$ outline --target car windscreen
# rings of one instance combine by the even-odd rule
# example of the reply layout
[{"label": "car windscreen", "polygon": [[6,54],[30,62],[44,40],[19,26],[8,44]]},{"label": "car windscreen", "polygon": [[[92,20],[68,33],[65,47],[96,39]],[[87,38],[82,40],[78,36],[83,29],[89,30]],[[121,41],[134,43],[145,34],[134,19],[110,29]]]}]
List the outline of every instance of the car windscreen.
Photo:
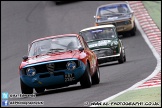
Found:
[{"label": "car windscreen", "polygon": [[116,35],[113,28],[100,28],[96,29],[93,29],[80,32],[80,33],[87,42],[92,41],[99,40],[108,39],[112,39],[116,38]]},{"label": "car windscreen", "polygon": [[68,50],[73,50],[78,49],[81,45],[77,37],[73,36],[69,36],[65,37],[61,37],[55,38],[46,39],[39,41],[34,42],[31,46],[29,52],[28,56],[30,57],[38,55],[45,54],[52,52],[64,52]]}]

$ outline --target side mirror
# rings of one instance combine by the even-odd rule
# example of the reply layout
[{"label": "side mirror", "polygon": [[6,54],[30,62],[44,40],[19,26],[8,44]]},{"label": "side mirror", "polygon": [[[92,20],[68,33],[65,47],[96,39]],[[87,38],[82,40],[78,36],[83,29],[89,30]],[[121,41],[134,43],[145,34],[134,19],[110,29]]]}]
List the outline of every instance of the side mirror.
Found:
[{"label": "side mirror", "polygon": [[96,19],[96,16],[94,16],[94,19]]},{"label": "side mirror", "polygon": [[82,52],[84,49],[83,47],[80,47],[79,50],[80,51]]},{"label": "side mirror", "polygon": [[24,56],[22,57],[25,62],[28,58],[28,56]]}]

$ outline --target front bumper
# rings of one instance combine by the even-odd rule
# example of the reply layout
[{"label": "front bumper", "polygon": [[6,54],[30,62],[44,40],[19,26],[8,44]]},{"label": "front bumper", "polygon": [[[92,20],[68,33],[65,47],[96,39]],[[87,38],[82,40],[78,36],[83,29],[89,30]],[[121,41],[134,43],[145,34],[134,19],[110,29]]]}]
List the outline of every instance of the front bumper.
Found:
[{"label": "front bumper", "polygon": [[125,32],[129,31],[133,29],[133,25],[131,24],[128,25],[120,26],[115,27],[117,28],[117,32]]},{"label": "front bumper", "polygon": [[[96,53],[98,60],[99,64],[106,62],[109,62],[118,60],[120,56],[121,52],[121,48],[118,50],[120,51],[114,54],[113,51],[109,53],[105,54],[104,52],[99,54],[95,51],[98,49],[94,50],[92,50]],[[101,50],[110,51],[110,48],[105,48],[107,49],[99,49]]]},{"label": "front bumper", "polygon": [[[29,76],[22,74],[22,71],[19,72],[21,73],[20,76],[21,80],[27,85],[30,87],[34,88],[38,87],[42,87],[47,88],[53,86],[58,86],[60,85],[65,86],[63,85],[67,86],[66,85],[76,84],[80,79],[84,73],[85,71],[85,64],[81,61],[79,61],[80,63],[79,67],[78,67],[75,69],[71,71],[66,69],[57,71],[55,71],[52,73],[48,72],[38,73],[33,76]],[[66,83],[65,79],[65,75],[69,75],[67,74],[73,74],[74,76],[73,75],[74,79],[71,81],[67,81]]]},{"label": "front bumper", "polygon": [[[96,26],[103,25],[114,24],[112,25],[116,26],[117,32],[126,32],[131,31],[134,27],[135,26],[133,20],[129,20],[130,24],[124,24],[125,21],[109,22],[107,21],[108,22],[104,22],[96,23]],[[128,21],[127,19],[126,21]]]},{"label": "front bumper", "polygon": [[99,64],[109,62],[115,61],[119,60],[120,54],[116,54],[118,55],[111,56],[107,56],[98,58],[98,62]]}]

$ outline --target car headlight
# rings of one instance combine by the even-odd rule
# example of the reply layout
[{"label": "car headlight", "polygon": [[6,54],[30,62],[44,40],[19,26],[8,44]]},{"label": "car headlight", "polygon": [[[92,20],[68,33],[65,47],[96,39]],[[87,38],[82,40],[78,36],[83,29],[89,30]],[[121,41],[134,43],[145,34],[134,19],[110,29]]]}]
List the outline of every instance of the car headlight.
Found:
[{"label": "car headlight", "polygon": [[123,22],[125,23],[125,25],[131,24],[131,21],[128,20],[128,21]]},{"label": "car headlight", "polygon": [[111,48],[114,49],[116,49],[118,46],[118,41],[113,41],[111,44]]},{"label": "car headlight", "polygon": [[66,66],[68,70],[74,70],[76,67],[76,63],[74,61],[71,61],[67,62]]},{"label": "car headlight", "polygon": [[113,45],[117,46],[118,45],[118,41],[113,41],[111,44],[111,46],[115,46]]},{"label": "car headlight", "polygon": [[118,41],[114,41],[114,45],[118,45]]},{"label": "car headlight", "polygon": [[34,76],[36,73],[36,71],[34,67],[30,67],[26,69],[26,74],[29,76]]}]

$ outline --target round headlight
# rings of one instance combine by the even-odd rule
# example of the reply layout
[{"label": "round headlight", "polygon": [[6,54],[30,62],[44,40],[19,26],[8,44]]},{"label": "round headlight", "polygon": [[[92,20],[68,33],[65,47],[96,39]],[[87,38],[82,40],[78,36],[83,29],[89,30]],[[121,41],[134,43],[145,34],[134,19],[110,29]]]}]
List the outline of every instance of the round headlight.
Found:
[{"label": "round headlight", "polygon": [[114,46],[118,45],[118,41],[113,41],[111,44],[111,46],[113,46],[116,45]]},{"label": "round headlight", "polygon": [[131,23],[130,21],[125,21],[125,25],[127,25]]},{"label": "round headlight", "polygon": [[34,76],[36,73],[36,71],[34,67],[30,67],[26,69],[26,74],[29,76]]},{"label": "round headlight", "polygon": [[118,41],[114,41],[114,45],[118,45]]},{"label": "round headlight", "polygon": [[74,70],[76,67],[76,63],[74,61],[71,61],[67,62],[66,66],[68,70]]}]

